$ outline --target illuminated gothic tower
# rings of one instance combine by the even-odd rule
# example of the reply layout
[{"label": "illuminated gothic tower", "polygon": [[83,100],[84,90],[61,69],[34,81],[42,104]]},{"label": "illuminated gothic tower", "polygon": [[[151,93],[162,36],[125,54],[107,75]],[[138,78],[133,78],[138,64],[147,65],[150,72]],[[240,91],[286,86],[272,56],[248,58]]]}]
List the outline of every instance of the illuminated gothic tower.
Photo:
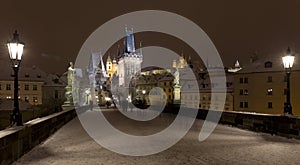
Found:
[{"label": "illuminated gothic tower", "polygon": [[119,56],[118,67],[119,82],[119,86],[129,86],[129,81],[130,83],[131,79],[135,74],[140,72],[141,70],[141,65],[143,57],[142,53],[141,51],[137,52],[136,51],[135,46],[133,29],[129,30],[125,29],[126,32],[126,36],[124,42],[124,53]]}]

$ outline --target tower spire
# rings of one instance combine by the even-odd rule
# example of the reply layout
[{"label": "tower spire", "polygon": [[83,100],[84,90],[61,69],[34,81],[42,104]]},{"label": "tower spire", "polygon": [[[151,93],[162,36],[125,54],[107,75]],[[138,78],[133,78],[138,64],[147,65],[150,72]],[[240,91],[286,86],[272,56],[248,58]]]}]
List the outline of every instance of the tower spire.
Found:
[{"label": "tower spire", "polygon": [[235,68],[240,68],[240,65],[238,59],[235,64]]},{"label": "tower spire", "polygon": [[131,54],[129,53],[135,53],[135,43],[133,31],[133,27],[131,31],[126,30],[125,45],[125,53]]}]

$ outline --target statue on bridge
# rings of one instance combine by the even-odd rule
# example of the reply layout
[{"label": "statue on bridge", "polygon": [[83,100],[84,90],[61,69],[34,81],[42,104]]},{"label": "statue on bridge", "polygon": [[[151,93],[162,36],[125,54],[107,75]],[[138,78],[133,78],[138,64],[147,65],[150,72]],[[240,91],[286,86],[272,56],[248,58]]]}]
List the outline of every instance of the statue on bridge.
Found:
[{"label": "statue on bridge", "polygon": [[68,83],[65,89],[66,89],[65,95],[66,99],[66,100],[64,104],[65,105],[73,106],[74,102],[73,104],[73,94],[72,96],[73,92],[72,91],[74,83],[74,77],[75,71],[74,66],[72,62],[70,62],[70,65],[68,69],[67,76],[67,81]]}]

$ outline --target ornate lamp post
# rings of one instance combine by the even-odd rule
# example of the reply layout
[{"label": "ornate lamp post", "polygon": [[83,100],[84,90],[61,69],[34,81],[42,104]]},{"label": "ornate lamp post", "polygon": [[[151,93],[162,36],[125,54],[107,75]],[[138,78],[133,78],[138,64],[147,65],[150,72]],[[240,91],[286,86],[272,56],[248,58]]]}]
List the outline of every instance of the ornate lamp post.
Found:
[{"label": "ornate lamp post", "polygon": [[11,116],[11,124],[16,124],[17,126],[21,126],[22,124],[22,116],[19,109],[19,102],[18,97],[19,99],[18,90],[18,75],[19,67],[20,65],[23,52],[24,43],[19,40],[19,35],[16,30],[15,32],[12,39],[12,40],[7,42],[7,46],[9,51],[10,58],[12,63],[12,67],[14,71],[14,106],[13,113]]},{"label": "ornate lamp post", "polygon": [[284,113],[287,114],[292,115],[292,107],[290,101],[290,76],[292,68],[294,61],[294,57],[295,59],[294,55],[291,54],[291,52],[290,48],[288,48],[285,56],[283,57],[282,58],[283,63],[286,73],[287,87],[286,96],[287,94],[286,101],[284,104]]}]

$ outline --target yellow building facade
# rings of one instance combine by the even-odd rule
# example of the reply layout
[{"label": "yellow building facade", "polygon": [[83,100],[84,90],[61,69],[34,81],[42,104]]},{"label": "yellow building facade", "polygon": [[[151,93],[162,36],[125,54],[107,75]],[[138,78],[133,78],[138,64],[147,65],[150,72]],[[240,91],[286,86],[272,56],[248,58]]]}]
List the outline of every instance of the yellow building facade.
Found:
[{"label": "yellow building facade", "polygon": [[[42,88],[43,82],[35,82],[23,81],[19,81],[19,99],[26,101],[33,105],[37,105],[42,104]],[[13,99],[14,97],[14,83],[13,81],[1,80],[0,83],[0,97],[3,99]]]},{"label": "yellow building facade", "polygon": [[[234,80],[235,84],[235,88],[234,93],[235,98],[234,107],[235,111],[250,112],[262,113],[269,114],[283,114],[284,110],[284,104],[286,100],[286,77],[284,71],[274,71],[270,72],[264,72],[242,73],[237,73]],[[300,101],[296,98],[300,98],[300,93],[296,91],[300,91],[300,71],[293,71],[291,75],[291,102],[293,109],[293,114],[299,116],[300,114]]]},{"label": "yellow building facade", "polygon": [[[53,82],[53,77],[60,78],[56,76],[48,74],[48,75],[43,71],[35,66],[29,67],[24,66],[21,67],[18,75],[19,81],[18,80],[19,86],[19,99],[26,102],[30,103],[32,105],[41,105],[45,101],[52,97],[58,97],[64,99],[64,91],[65,83],[59,83],[58,85]],[[0,99],[14,99],[14,74],[9,64],[5,64],[0,66],[1,71],[0,78]]]},{"label": "yellow building facade", "polygon": [[[227,73],[226,76],[227,81],[225,82],[221,82],[226,84],[226,89],[225,89],[221,91],[215,91],[214,95],[212,96],[211,88],[212,90],[213,86],[216,86],[220,84],[211,84],[211,81],[210,81],[208,72],[204,71],[201,72],[202,76],[198,78],[197,79],[198,91],[194,90],[190,90],[185,84],[189,84],[184,82],[193,81],[194,81],[192,77],[192,80],[189,75],[181,77],[182,79],[182,83],[183,85],[181,89],[181,103],[185,106],[189,108],[199,109],[203,109],[208,110],[208,109],[215,110],[220,110],[233,111],[234,104],[233,85],[233,74],[231,73]],[[218,76],[218,75],[213,73],[209,76]],[[222,98],[225,94],[225,102],[223,102],[224,99]]]},{"label": "yellow building facade", "polygon": [[[173,102],[174,97],[173,90],[173,85],[174,78],[169,71],[157,69],[152,69],[154,70],[146,71],[142,71],[139,76],[135,79],[135,92],[134,97],[143,99],[145,100],[147,105],[150,105],[150,100],[149,95],[150,91],[156,87],[160,88],[163,92],[159,92],[157,91],[153,93],[151,95],[153,103],[154,104],[161,102],[161,100],[166,100],[166,104],[172,104]],[[142,93],[144,90],[145,94]]]},{"label": "yellow building facade", "polygon": [[[261,57],[261,59],[251,60],[250,64],[241,70],[236,73],[234,77],[234,111],[249,112],[269,114],[284,114],[284,103],[286,102],[287,92],[287,82],[286,73],[283,66],[282,59],[283,54],[277,54],[269,56]],[[300,100],[299,102],[300,94],[298,91],[300,91],[300,70],[299,59],[295,56],[295,61],[292,70],[290,80],[291,101],[292,109],[294,115],[299,116],[300,114]]]}]

